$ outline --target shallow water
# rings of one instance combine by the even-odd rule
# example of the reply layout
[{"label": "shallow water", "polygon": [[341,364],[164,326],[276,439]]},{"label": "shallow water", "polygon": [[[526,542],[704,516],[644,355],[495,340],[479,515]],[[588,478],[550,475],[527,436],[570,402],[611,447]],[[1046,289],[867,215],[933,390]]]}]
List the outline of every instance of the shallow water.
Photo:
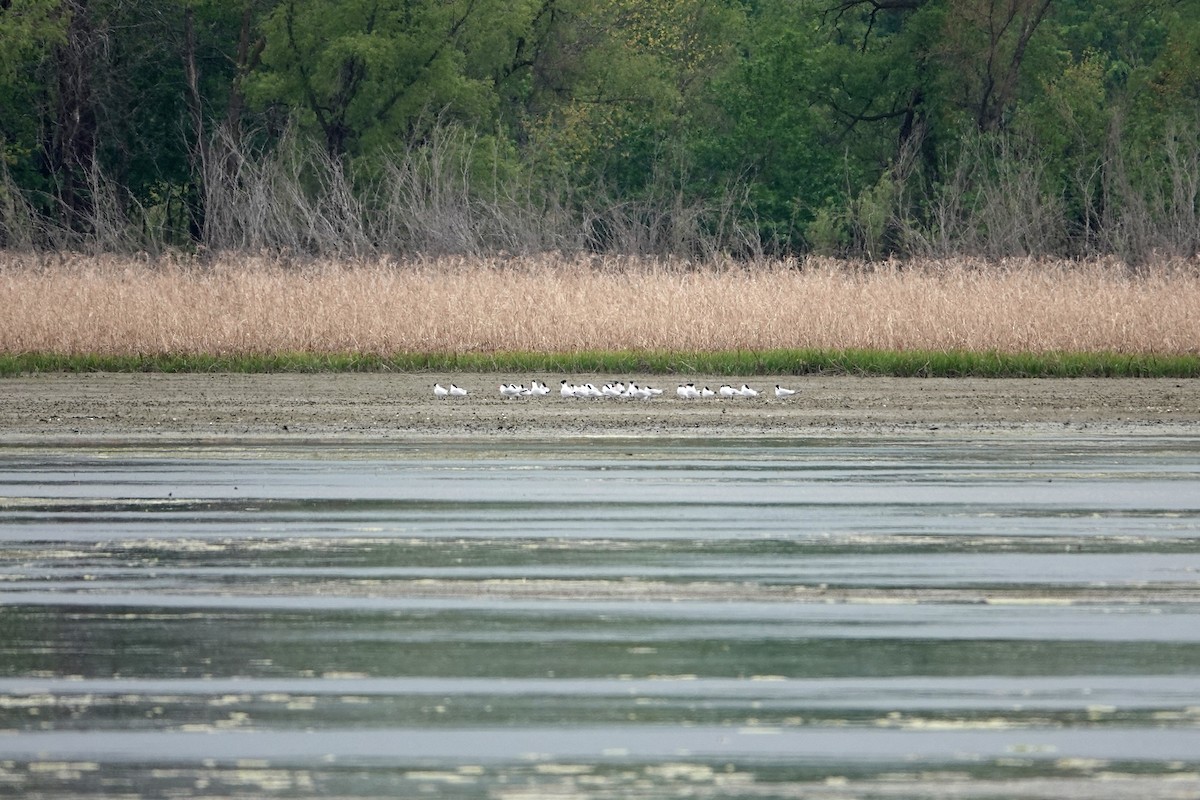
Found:
[{"label": "shallow water", "polygon": [[186,796],[723,797],[864,796],[1195,797],[1200,780],[1200,437],[1085,436],[1062,435],[748,440],[585,439],[511,443],[427,442],[387,446],[143,444],[0,448],[0,796]]}]

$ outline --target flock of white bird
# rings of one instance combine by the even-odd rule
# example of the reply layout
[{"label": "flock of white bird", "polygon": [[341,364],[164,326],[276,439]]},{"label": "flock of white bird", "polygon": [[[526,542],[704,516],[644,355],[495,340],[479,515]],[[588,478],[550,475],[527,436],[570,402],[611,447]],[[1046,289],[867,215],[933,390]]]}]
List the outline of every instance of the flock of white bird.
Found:
[{"label": "flock of white bird", "polygon": [[[593,383],[573,384],[565,379],[560,382],[559,395],[564,398],[602,398],[647,400],[663,394],[662,389],[620,381],[608,383],[598,389]],[[698,389],[694,383],[678,384],[676,394],[680,399],[731,398],[753,398],[759,396],[759,392],[744,383],[739,389],[726,384],[714,390],[706,386]],[[551,389],[545,384],[533,379],[529,387],[514,383],[503,383],[498,386],[500,396],[506,399],[544,396],[551,393]],[[441,398],[467,396],[469,391],[452,383],[448,388],[436,382],[433,387],[434,397]],[[781,399],[795,395],[795,391],[776,384],[774,391],[775,397]]]}]

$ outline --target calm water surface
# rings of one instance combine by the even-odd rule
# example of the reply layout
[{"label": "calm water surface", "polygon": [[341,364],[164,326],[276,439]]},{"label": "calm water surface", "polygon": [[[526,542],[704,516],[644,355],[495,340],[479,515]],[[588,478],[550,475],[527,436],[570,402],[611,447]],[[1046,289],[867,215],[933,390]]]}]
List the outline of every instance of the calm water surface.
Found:
[{"label": "calm water surface", "polygon": [[599,439],[509,443],[424,442],[407,445],[145,445],[0,448],[0,796],[491,797],[1196,797],[1200,791],[1200,438],[1073,434],[747,440]]}]

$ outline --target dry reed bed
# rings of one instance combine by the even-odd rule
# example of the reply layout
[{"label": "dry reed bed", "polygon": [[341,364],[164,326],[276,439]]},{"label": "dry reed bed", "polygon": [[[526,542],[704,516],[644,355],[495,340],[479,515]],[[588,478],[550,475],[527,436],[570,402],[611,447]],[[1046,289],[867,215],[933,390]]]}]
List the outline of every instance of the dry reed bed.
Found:
[{"label": "dry reed bed", "polygon": [[951,261],[867,266],[817,260],[756,265],[695,265],[596,258],[440,259],[360,264],[320,263],[289,265],[270,259],[225,257],[208,264],[172,262],[151,264],[113,257],[59,257],[49,260],[0,254],[0,352],[121,355],[172,354],[360,353],[629,350],[712,351],[790,348],[1188,354],[1200,353],[1200,272],[1194,264],[1157,267],[1133,276],[1116,264]]}]

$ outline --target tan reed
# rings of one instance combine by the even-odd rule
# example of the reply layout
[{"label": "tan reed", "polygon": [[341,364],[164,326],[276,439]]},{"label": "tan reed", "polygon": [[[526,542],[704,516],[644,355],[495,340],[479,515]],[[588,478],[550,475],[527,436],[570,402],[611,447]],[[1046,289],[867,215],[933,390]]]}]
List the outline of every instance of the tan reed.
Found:
[{"label": "tan reed", "polygon": [[448,258],[366,263],[305,262],[230,255],[203,262],[188,259],[148,262],[123,257],[52,256],[0,255],[0,352],[118,355],[312,353],[460,353],[634,350],[705,352],[788,348],[1013,352],[1200,353],[1200,268],[1194,263],[1162,264],[1133,273],[1116,262],[944,261],[868,264],[820,260],[703,264],[601,257]]}]

